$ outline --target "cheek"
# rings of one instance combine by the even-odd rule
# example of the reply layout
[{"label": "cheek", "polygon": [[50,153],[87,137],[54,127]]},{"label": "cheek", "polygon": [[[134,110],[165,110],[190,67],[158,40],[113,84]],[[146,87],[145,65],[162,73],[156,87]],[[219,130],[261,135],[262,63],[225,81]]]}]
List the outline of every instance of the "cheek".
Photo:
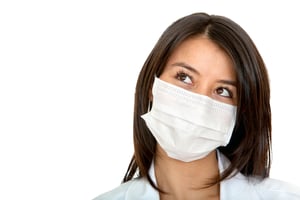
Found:
[{"label": "cheek", "polygon": [[224,103],[232,105],[236,105],[236,103],[234,99],[221,97],[219,95],[215,94],[212,96],[213,99],[218,101]]},{"label": "cheek", "polygon": [[149,90],[148,95],[149,100],[152,101],[153,101],[152,86]]},{"label": "cheek", "polygon": [[237,97],[235,96],[231,99],[231,103],[229,104],[236,106],[237,106]]},{"label": "cheek", "polygon": [[160,79],[167,82],[172,83],[174,82],[173,78],[170,72],[168,71],[164,71],[159,77]]}]

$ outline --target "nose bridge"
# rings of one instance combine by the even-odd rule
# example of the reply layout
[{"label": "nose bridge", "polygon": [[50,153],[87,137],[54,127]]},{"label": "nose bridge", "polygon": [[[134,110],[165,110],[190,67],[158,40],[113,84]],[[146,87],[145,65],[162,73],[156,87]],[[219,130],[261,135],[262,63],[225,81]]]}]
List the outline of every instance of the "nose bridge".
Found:
[{"label": "nose bridge", "polygon": [[201,83],[197,84],[197,85],[194,92],[199,94],[211,97],[211,88],[209,83],[208,80],[201,80]]}]

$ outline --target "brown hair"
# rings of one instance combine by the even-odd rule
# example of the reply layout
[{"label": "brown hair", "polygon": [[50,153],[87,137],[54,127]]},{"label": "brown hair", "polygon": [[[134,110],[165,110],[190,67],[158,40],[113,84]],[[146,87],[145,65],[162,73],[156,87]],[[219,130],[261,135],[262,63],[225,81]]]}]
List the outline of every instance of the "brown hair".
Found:
[{"label": "brown hair", "polygon": [[225,147],[218,148],[232,163],[215,183],[217,183],[234,174],[235,169],[248,177],[253,176],[264,178],[269,176],[270,167],[271,141],[271,123],[270,92],[268,74],[264,63],[254,43],[249,36],[238,24],[223,16],[211,15],[204,13],[195,13],[184,17],[176,21],[167,28],[154,47],[144,64],[137,80],[135,96],[133,133],[134,137],[134,154],[124,178],[123,182],[131,180],[137,172],[139,177],[146,177],[151,185],[155,187],[148,174],[151,163],[155,155],[156,145],[156,141],[147,127],[141,115],[147,112],[149,100],[149,92],[153,83],[155,75],[160,76],[170,56],[173,52],[182,42],[191,37],[197,35],[204,35],[223,49],[231,58],[234,65],[237,77],[237,89],[238,93],[237,114],[236,124],[229,144]]}]

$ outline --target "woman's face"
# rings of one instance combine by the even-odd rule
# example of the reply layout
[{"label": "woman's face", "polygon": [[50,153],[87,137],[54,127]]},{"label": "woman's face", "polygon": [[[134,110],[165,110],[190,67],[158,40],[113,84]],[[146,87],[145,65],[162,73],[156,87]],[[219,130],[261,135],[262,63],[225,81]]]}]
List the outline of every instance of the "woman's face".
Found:
[{"label": "woman's face", "polygon": [[208,96],[218,101],[233,105],[237,105],[236,74],[231,59],[223,50],[210,40],[202,36],[199,36],[190,38],[179,45],[170,57],[165,67],[163,72],[160,76],[160,79],[193,92]]}]

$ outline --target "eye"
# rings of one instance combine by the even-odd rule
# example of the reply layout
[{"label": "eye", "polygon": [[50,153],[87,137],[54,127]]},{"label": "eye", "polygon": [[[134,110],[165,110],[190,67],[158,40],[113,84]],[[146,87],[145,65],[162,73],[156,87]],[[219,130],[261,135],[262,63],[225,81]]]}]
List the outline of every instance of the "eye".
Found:
[{"label": "eye", "polygon": [[220,87],[216,89],[216,93],[221,96],[223,97],[232,98],[233,96],[232,92],[228,89],[223,87]]},{"label": "eye", "polygon": [[182,72],[178,72],[176,75],[176,79],[177,79],[182,82],[188,84],[192,84],[192,77],[187,74],[188,73]]}]

